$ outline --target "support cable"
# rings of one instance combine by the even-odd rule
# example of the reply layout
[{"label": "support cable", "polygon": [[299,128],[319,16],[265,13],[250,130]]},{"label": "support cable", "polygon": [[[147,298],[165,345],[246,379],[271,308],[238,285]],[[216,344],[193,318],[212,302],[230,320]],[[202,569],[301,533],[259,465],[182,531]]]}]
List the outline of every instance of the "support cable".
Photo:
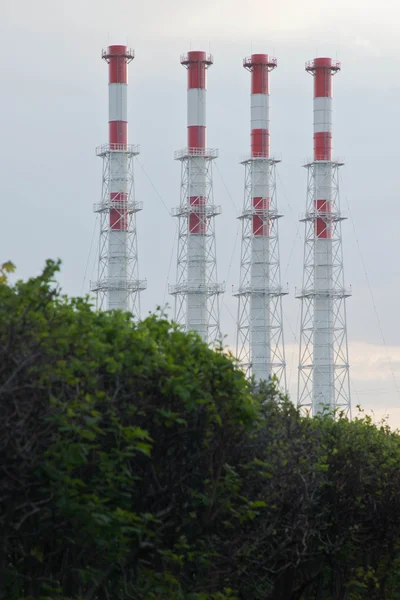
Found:
[{"label": "support cable", "polygon": [[[240,224],[238,221],[237,225],[237,229],[236,234],[234,241],[233,248],[228,269],[227,277],[225,281],[228,282],[229,280],[230,275],[234,257],[236,249],[238,239],[240,231]],[[232,319],[235,326],[236,326],[236,318],[232,313],[224,298],[224,293],[222,296],[222,302]]]},{"label": "support cable", "polygon": [[166,298],[168,290],[170,274],[171,272],[173,258],[178,237],[178,229],[179,228],[175,227],[175,231],[174,240],[171,252],[168,270],[167,274],[167,278],[165,288],[163,300],[163,311],[166,307]]},{"label": "support cable", "polygon": [[239,211],[238,208],[235,203],[231,194],[230,193],[225,181],[220,171],[217,163],[215,163],[215,167],[216,169],[228,196],[232,204],[235,209],[237,215],[239,215]]},{"label": "support cable", "polygon": [[[362,266],[367,283],[370,296],[378,326],[386,354],[387,360],[395,386],[396,392],[400,400],[400,392],[389,353],[380,318],[374,296],[370,279],[367,271],[366,266],[357,233],[349,201],[347,195],[344,194],[348,211],[359,253]],[[340,176],[341,180],[342,182],[342,176]]]},{"label": "support cable", "polygon": [[[172,266],[172,263],[177,239],[178,229],[177,223],[173,220],[175,228],[175,234],[173,246],[171,251],[166,283],[165,288],[163,300],[163,311],[166,306],[166,298],[168,290],[169,279]],[[153,189],[156,195],[170,216],[172,215],[166,203],[142,164],[138,158],[139,157],[135,157],[138,163],[149,183]]]},{"label": "support cable", "polygon": [[145,175],[147,179],[157,196],[168,213],[171,216],[170,210],[166,204],[162,197],[156,188],[153,182],[144,167],[136,155],[136,158],[137,162]]},{"label": "support cable", "polygon": [[[283,280],[285,280],[293,255],[297,242],[300,238],[300,233],[301,223],[302,222],[298,221],[297,226],[296,233],[294,237],[288,260],[283,276]],[[280,188],[282,189],[285,200],[288,207],[293,217],[297,220],[294,213],[293,209],[290,203],[283,182],[278,170],[277,175],[279,182]]]},{"label": "support cable", "polygon": [[93,243],[98,223],[99,215],[96,215],[91,241],[85,269],[82,286],[81,291],[81,295],[83,294],[85,287],[85,286],[89,264],[92,252]]}]

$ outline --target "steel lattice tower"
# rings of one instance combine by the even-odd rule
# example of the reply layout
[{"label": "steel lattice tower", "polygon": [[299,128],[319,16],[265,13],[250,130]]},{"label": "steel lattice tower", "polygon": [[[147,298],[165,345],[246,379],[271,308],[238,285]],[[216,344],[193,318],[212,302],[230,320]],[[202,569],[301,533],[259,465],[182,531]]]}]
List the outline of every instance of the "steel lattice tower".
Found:
[{"label": "steel lattice tower", "polygon": [[345,299],[350,296],[350,291],[344,288],[341,224],[343,218],[340,211],[339,192],[339,168],[343,163],[332,159],[332,76],[341,69],[340,63],[329,58],[317,58],[306,64],[306,71],[314,75],[314,159],[305,165],[308,175],[306,212],[304,216],[305,230],[303,285],[298,296],[302,301],[298,385],[298,405],[304,413],[315,415],[326,409],[332,410],[341,409],[351,417],[350,388]]},{"label": "steel lattice tower", "polygon": [[139,154],[139,146],[128,145],[127,99],[128,65],[134,58],[134,51],[122,45],[113,45],[102,51],[102,58],[109,64],[109,143],[96,148],[96,154],[103,159],[102,195],[100,203],[94,205],[94,212],[100,214],[100,231],[98,273],[98,280],[91,283],[91,290],[97,293],[97,308],[102,309],[119,309],[131,312],[137,319],[140,315],[140,292],[146,288],[146,281],[139,280],[136,227],[136,212],[142,209],[142,204],[134,200],[134,183],[133,158]]},{"label": "steel lattice tower", "polygon": [[188,70],[188,101],[187,147],[174,153],[175,159],[181,162],[181,185],[180,206],[171,212],[178,220],[177,283],[170,287],[170,293],[175,296],[175,320],[189,330],[195,330],[203,340],[212,343],[220,339],[219,296],[224,290],[224,286],[217,282],[216,248],[215,239],[214,217],[222,212],[220,206],[215,206],[213,200],[212,162],[218,155],[218,150],[206,148],[206,73],[209,66],[213,64],[213,57],[209,54],[199,51],[191,51],[181,57],[181,62]]},{"label": "steel lattice tower", "polygon": [[269,74],[277,65],[277,60],[265,54],[254,54],[250,57],[244,59],[243,66],[251,72],[251,156],[242,162],[245,167],[245,192],[243,213],[240,217],[242,224],[242,235],[240,281],[239,287],[235,294],[238,298],[237,342],[237,358],[249,376],[254,376],[256,381],[268,380],[272,375],[276,376],[286,390],[286,377],[282,309],[282,297],[284,293],[281,286],[280,273],[278,222],[279,216],[277,207],[276,186],[276,165],[279,161],[270,157],[269,106]]}]

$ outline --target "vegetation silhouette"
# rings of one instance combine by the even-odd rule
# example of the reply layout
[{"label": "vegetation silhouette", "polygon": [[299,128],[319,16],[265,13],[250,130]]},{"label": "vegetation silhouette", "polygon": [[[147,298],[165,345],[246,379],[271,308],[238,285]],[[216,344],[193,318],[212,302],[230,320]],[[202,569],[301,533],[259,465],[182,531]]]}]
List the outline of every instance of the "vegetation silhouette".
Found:
[{"label": "vegetation silhouette", "polygon": [[6,600],[250,600],[400,599],[400,437],[384,423],[376,427],[368,416],[349,420],[327,414],[314,418],[302,418],[273,381],[255,389],[221,347],[214,352],[193,333],[184,333],[162,314],[151,315],[137,324],[123,312],[96,313],[88,299],[63,297],[54,280],[60,264],[49,260],[41,276],[10,285],[6,279],[13,265],[3,265],[0,284],[0,540],[0,598]]}]

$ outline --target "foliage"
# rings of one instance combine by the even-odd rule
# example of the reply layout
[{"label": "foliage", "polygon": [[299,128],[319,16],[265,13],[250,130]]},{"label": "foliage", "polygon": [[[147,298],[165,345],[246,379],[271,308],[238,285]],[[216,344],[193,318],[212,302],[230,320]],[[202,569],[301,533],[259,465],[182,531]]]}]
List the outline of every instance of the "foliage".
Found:
[{"label": "foliage", "polygon": [[400,446],[398,436],[384,424],[376,428],[367,417],[349,421],[325,415],[314,419],[301,418],[290,402],[279,393],[274,382],[254,390],[223,350],[212,351],[193,333],[186,334],[162,315],[152,315],[136,325],[125,313],[95,313],[87,299],[71,299],[61,295],[53,279],[59,265],[49,260],[41,277],[0,287],[0,530],[0,600],[88,600],[191,600],[346,599],[350,600],[400,598]]},{"label": "foliage", "polygon": [[9,261],[7,261],[0,266],[0,285],[5,284],[7,284],[8,280],[8,274],[12,273],[15,271],[15,267],[13,263]]}]

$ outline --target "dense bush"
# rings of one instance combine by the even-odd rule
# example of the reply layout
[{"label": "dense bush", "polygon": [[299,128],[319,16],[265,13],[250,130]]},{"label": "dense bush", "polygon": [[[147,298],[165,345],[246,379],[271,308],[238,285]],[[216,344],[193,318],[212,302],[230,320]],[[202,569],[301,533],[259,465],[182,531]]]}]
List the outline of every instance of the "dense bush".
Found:
[{"label": "dense bush", "polygon": [[58,266],[49,261],[42,276],[10,286],[0,279],[0,599],[173,600],[368,599],[400,598],[400,438],[385,426],[376,427],[367,419],[302,418],[273,385],[255,391],[223,351],[212,351],[193,334],[185,334],[163,316],[151,316],[136,325],[124,313],[96,313],[85,299],[71,299],[61,296],[52,280]]}]

